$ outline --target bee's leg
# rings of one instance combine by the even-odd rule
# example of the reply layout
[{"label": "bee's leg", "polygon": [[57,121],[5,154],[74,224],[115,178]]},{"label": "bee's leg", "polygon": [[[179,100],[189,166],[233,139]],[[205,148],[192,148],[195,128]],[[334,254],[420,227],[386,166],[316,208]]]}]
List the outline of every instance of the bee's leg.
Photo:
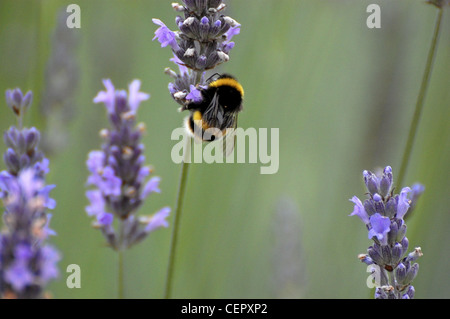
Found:
[{"label": "bee's leg", "polygon": [[180,113],[181,112],[187,110],[193,110],[198,109],[198,105],[197,105],[193,103],[188,103],[186,104],[185,104],[179,108]]},{"label": "bee's leg", "polygon": [[188,110],[188,105],[184,104],[186,105],[184,105],[179,108],[178,109],[179,113],[180,112],[187,110]]}]

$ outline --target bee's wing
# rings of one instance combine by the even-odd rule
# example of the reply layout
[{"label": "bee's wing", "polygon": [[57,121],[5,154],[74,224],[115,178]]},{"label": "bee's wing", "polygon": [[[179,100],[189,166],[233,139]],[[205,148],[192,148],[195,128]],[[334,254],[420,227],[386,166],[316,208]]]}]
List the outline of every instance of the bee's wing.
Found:
[{"label": "bee's wing", "polygon": [[212,98],[210,103],[206,108],[203,114],[203,116],[207,123],[212,124],[217,123],[218,113],[220,109],[219,104],[219,95],[215,92]]},{"label": "bee's wing", "polygon": [[237,126],[237,113],[232,114],[228,114],[224,112],[224,106],[220,105],[219,100],[219,96],[216,91],[209,104],[206,108],[203,114],[203,120],[206,121],[209,126],[224,131],[226,130],[226,135],[220,139],[223,144],[223,154],[227,157],[233,152],[236,138],[235,134]]},{"label": "bee's wing", "polygon": [[223,153],[227,158],[233,151],[235,146],[236,140],[236,131],[237,125],[238,115],[236,112],[233,117],[233,121],[234,123],[227,128],[227,133],[224,138],[223,141]]}]

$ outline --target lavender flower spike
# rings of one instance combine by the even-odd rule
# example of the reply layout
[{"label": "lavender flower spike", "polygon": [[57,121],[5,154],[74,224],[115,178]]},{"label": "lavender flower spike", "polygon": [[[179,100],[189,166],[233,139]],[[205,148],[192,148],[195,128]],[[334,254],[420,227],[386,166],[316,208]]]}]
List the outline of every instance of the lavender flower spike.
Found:
[{"label": "lavender flower spike", "polygon": [[60,260],[59,252],[51,246],[43,242],[53,231],[48,228],[49,216],[45,214],[46,207],[45,203],[50,199],[44,190],[45,186],[43,179],[34,168],[27,168],[19,174],[18,178],[2,174],[3,183],[2,192],[4,192],[3,201],[6,209],[4,217],[6,229],[0,236],[0,296],[7,298],[44,298],[44,288],[50,280],[57,278],[59,274],[56,263]]},{"label": "lavender flower spike", "polygon": [[364,171],[363,176],[368,192],[369,198],[365,200],[363,205],[355,195],[350,201],[355,203],[354,211],[349,216],[356,215],[364,222],[368,230],[368,238],[374,241],[373,245],[369,247],[366,254],[360,254],[358,257],[364,264],[376,266],[378,280],[375,295],[375,299],[410,299],[414,297],[415,290],[411,283],[417,274],[419,266],[415,261],[422,253],[420,247],[416,247],[414,251],[405,257],[409,244],[406,234],[406,224],[403,217],[413,208],[411,197],[415,203],[424,190],[423,186],[419,184],[414,185],[412,189],[408,187],[403,188],[400,194],[393,195],[393,181],[392,168],[388,165],[380,176],[368,171]]},{"label": "lavender flower spike", "polygon": [[48,161],[38,148],[40,137],[39,131],[34,128],[29,129],[20,127],[23,114],[30,106],[32,95],[30,91],[24,96],[19,88],[6,93],[7,104],[18,118],[19,127],[12,126],[4,135],[4,139],[8,148],[4,155],[7,170],[0,171],[0,198],[3,202],[4,212],[4,228],[0,234],[0,298],[45,298],[45,288],[49,281],[58,277],[59,273],[57,266],[60,256],[58,251],[46,243],[48,236],[57,234],[49,227],[51,216],[46,210],[55,208],[56,203],[50,196],[50,192],[55,186],[45,184],[45,176],[49,171]]},{"label": "lavender flower spike", "polygon": [[226,6],[222,0],[206,1],[199,1],[183,0],[183,4],[173,3],[172,7],[179,14],[175,20],[177,31],[172,31],[158,18],[151,21],[160,27],[156,31],[153,40],[158,40],[162,47],[171,47],[174,56],[172,60],[179,68],[179,73],[167,68],[165,72],[174,78],[174,82],[169,84],[169,91],[176,102],[184,106],[187,102],[192,101],[200,102],[202,98],[198,88],[207,85],[204,74],[206,70],[210,70],[229,60],[230,52],[236,44],[230,40],[239,33],[241,25],[230,17],[222,14]]},{"label": "lavender flower spike", "polygon": [[[100,91],[94,99],[94,103],[101,103],[105,105],[112,129],[101,131],[101,136],[105,139],[101,150],[90,151],[86,164],[90,174],[86,183],[95,187],[85,192],[90,204],[86,208],[87,215],[95,217],[93,226],[100,229],[111,247],[116,250],[126,249],[142,240],[152,231],[160,227],[169,227],[165,220],[170,212],[170,208],[164,208],[164,214],[156,213],[153,218],[135,218],[136,213],[146,198],[152,193],[159,193],[160,177],[154,177],[145,182],[152,170],[148,167],[142,165],[145,161],[144,146],[141,142],[144,127],[143,123],[136,125],[136,115],[141,102],[149,99],[150,95],[140,91],[140,80],[134,80],[129,86],[128,92],[116,90],[110,79],[103,81],[106,91]],[[115,230],[114,221],[121,224],[119,230]]]}]

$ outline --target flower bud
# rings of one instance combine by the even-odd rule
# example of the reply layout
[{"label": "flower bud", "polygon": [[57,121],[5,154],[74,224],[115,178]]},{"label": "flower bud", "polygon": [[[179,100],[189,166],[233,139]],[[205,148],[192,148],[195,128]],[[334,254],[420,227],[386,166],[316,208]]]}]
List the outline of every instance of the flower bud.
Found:
[{"label": "flower bud", "polygon": [[415,294],[415,290],[413,286],[410,285],[407,290],[405,294],[401,297],[404,299],[413,299]]},{"label": "flower bud", "polygon": [[365,170],[364,169],[363,174],[364,180],[367,188],[369,192],[373,195],[379,192],[378,187],[378,181],[376,175],[369,171]]},{"label": "flower bud", "polygon": [[392,218],[395,216],[397,207],[397,203],[395,199],[393,198],[389,198],[389,199],[385,204],[385,215],[390,218]]},{"label": "flower bud", "polygon": [[384,262],[387,265],[391,265],[392,263],[392,257],[391,248],[387,245],[383,245],[382,248],[382,254]]},{"label": "flower bud", "polygon": [[409,284],[410,283],[414,280],[417,275],[419,268],[419,264],[415,263],[410,267],[410,268],[407,273],[406,276],[405,280],[405,284]]},{"label": "flower bud", "polygon": [[395,243],[391,250],[392,254],[392,264],[396,264],[400,261],[404,254],[403,248],[401,244],[399,243]]},{"label": "flower bud", "polygon": [[401,223],[403,224],[399,227],[397,234],[396,242],[397,240],[397,242],[401,242],[405,236],[407,231],[407,227],[405,223]]},{"label": "flower bud", "polygon": [[388,244],[391,246],[393,246],[396,242],[398,230],[398,223],[395,221],[397,220],[391,220],[390,230],[388,234],[387,233],[388,239]]},{"label": "flower bud", "polygon": [[368,216],[374,215],[376,212],[376,211],[373,199],[366,199],[363,205],[366,212]]},{"label": "flower bud", "polygon": [[398,283],[402,285],[408,284],[406,283],[405,282],[407,273],[407,269],[403,263],[399,263],[396,268],[395,271],[395,277]]},{"label": "flower bud", "polygon": [[384,261],[383,257],[380,252],[375,249],[375,248],[371,246],[371,247],[368,248],[368,254],[375,264],[380,265],[378,266],[382,266],[385,264]]},{"label": "flower bud", "polygon": [[383,216],[385,216],[385,207],[381,196],[377,193],[376,192],[373,196],[374,204],[376,212]]},{"label": "flower bud", "polygon": [[390,166],[387,166],[384,170],[382,178],[381,177],[379,188],[381,196],[385,197],[390,193],[392,185],[393,180],[392,169]]}]

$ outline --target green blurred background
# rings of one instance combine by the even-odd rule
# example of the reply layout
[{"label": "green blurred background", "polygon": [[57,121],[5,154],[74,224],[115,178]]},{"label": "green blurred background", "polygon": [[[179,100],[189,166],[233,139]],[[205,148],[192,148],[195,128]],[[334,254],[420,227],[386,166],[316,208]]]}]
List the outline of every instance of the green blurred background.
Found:
[{"label": "green blurred background", "polygon": [[[356,258],[370,245],[365,227],[357,217],[347,217],[353,211],[352,196],[364,197],[363,170],[391,165],[397,174],[420,84],[438,10],[420,0],[304,0],[229,0],[226,13],[242,24],[241,34],[236,37],[230,60],[214,71],[234,73],[246,90],[245,105],[238,124],[244,128],[280,128],[280,166],[277,175],[259,175],[260,164],[191,164],[176,261],[173,298],[367,298],[372,296],[366,285],[366,266]],[[51,192],[57,203],[51,224],[58,234],[50,240],[62,253],[60,278],[48,287],[55,298],[117,298],[117,254],[104,246],[105,241],[99,231],[93,229],[83,208],[88,204],[84,194],[87,175],[85,161],[89,151],[100,147],[99,130],[107,126],[104,107],[93,104],[92,99],[103,88],[101,80],[110,77],[117,88],[125,88],[135,78],[142,79],[142,91],[151,93],[151,99],[141,105],[137,119],[147,124],[145,140],[147,160],[162,179],[161,194],[152,195],[139,212],[149,214],[166,205],[174,207],[181,166],[171,162],[171,149],[176,142],[170,139],[172,130],[180,126],[185,115],[177,112],[177,106],[166,90],[170,78],[162,73],[166,66],[173,67],[170,50],[152,41],[156,27],[150,19],[159,18],[174,30],[176,13],[171,9],[170,1],[121,1],[103,0],[75,1],[81,7],[81,29],[70,30],[78,41],[72,51],[78,70],[69,116],[63,116],[57,107],[47,115],[43,113],[42,98],[46,89],[46,68],[55,45],[52,40],[58,12],[73,1],[0,0],[0,92],[16,87],[34,92],[34,103],[25,120],[26,126],[35,126],[43,132],[51,130],[50,136],[63,136],[63,143],[49,150],[51,170],[47,182],[58,186]],[[414,283],[417,298],[450,298],[450,231],[450,107],[450,9],[443,16],[442,32],[425,106],[404,185],[398,185],[396,189],[420,181],[427,188],[407,226],[410,248],[421,245],[424,255],[420,260],[420,271]],[[129,298],[162,298],[171,234],[169,228],[156,231],[145,241],[125,253],[125,295]],[[371,2],[381,5],[381,29],[368,29],[366,8]],[[70,264],[81,265],[81,289],[68,289],[66,267]],[[3,132],[16,121],[2,98],[0,102],[0,128]]]}]

